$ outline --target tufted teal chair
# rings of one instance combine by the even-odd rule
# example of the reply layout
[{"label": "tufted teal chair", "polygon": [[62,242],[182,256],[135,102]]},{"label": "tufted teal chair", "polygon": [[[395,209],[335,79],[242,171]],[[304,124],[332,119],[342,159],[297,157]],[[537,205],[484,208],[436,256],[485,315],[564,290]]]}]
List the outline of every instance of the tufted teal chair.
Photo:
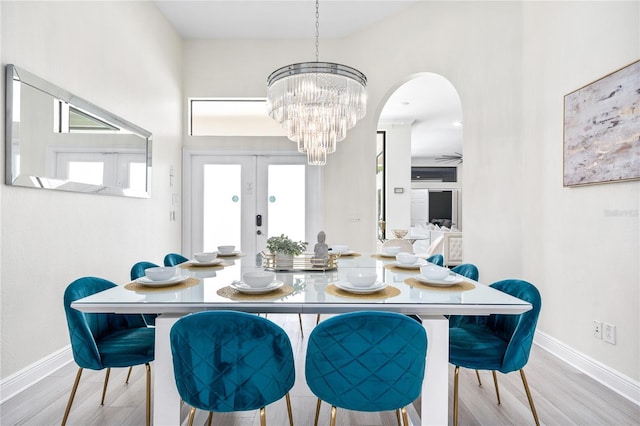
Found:
[{"label": "tufted teal chair", "polygon": [[[475,281],[479,280],[479,273],[478,269],[475,265],[468,263],[457,266],[451,269],[451,271],[458,274]],[[462,321],[469,318],[478,319],[483,318],[474,316],[468,317],[457,315],[453,315],[449,317],[449,328],[454,327]],[[478,374],[478,379],[481,386],[480,379]]]},{"label": "tufted teal chair", "polygon": [[146,261],[142,261],[134,264],[131,269],[130,274],[131,281],[141,277],[145,276],[145,270],[148,268],[156,267],[160,266],[151,262]]},{"label": "tufted teal chair", "polygon": [[188,261],[189,259],[179,254],[175,253],[168,253],[164,258],[164,266],[175,266]]},{"label": "tufted teal chair", "polygon": [[464,367],[479,370],[492,370],[498,402],[500,405],[500,399],[496,371],[507,373],[519,370],[536,425],[540,425],[532,397],[525,377],[524,368],[528,361],[538,317],[541,309],[541,297],[536,287],[525,281],[512,279],[495,282],[491,287],[528,302],[533,306],[531,310],[518,315],[491,315],[484,321],[475,321],[473,316],[467,317],[458,325],[449,329],[450,348],[449,353],[449,362],[455,366],[454,379],[454,425],[457,425],[458,411],[458,388],[459,368]]},{"label": "tufted teal chair", "polygon": [[171,329],[170,338],[176,384],[181,398],[192,407],[189,417],[189,426],[193,423],[196,408],[209,411],[209,424],[213,412],[230,412],[260,409],[261,424],[266,425],[265,406],[286,396],[290,424],[293,425],[289,391],[293,386],[295,379],[294,359],[291,344],[284,330],[269,320],[248,313],[229,311],[206,311],[188,315],[178,320]]},{"label": "tufted teal chair", "polygon": [[443,266],[444,264],[444,258],[442,254],[435,254],[425,259],[429,262],[435,264],[439,266]]},{"label": "tufted teal chair", "polygon": [[146,400],[146,424],[150,425],[150,389],[151,373],[149,363],[154,360],[154,352],[155,330],[146,326],[142,317],[138,314],[128,315],[105,313],[84,313],[72,308],[70,303],[85,297],[116,286],[116,284],[101,278],[91,277],[83,277],[69,284],[64,294],[64,305],[74,360],[79,367],[62,422],[65,426],[75,395],[84,368],[95,370],[107,369],[103,390],[101,403],[103,405],[111,368],[126,367],[145,364],[146,368],[147,389]]},{"label": "tufted teal chair", "polygon": [[331,426],[336,424],[336,407],[354,410],[371,412],[395,410],[399,423],[401,410],[404,423],[409,424],[405,407],[420,395],[425,368],[427,337],[422,325],[405,315],[388,312],[373,312],[365,311],[338,315],[323,321],[315,327],[309,338],[306,358],[305,373],[307,385],[318,398],[314,425],[317,425],[322,400],[332,405],[331,414]]},{"label": "tufted teal chair", "polygon": [[473,264],[467,263],[463,264],[453,267],[451,271],[466,277],[475,281],[479,280],[479,273],[478,268]]},{"label": "tufted teal chair", "polygon": [[[159,265],[151,262],[145,261],[141,261],[134,264],[131,269],[130,274],[130,278],[132,281],[138,278],[145,276],[145,271],[147,268],[158,267]],[[149,326],[154,326],[157,315],[155,314],[143,314],[144,322]],[[128,376],[127,379],[128,382]]]}]

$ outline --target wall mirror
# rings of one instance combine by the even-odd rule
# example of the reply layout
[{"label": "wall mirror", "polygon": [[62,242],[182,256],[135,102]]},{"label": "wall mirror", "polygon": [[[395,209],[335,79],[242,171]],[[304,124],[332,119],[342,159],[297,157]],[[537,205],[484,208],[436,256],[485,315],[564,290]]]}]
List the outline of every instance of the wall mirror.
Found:
[{"label": "wall mirror", "polygon": [[14,65],[6,65],[5,182],[9,185],[107,195],[112,195],[145,198],[150,197],[151,159],[151,133]]}]

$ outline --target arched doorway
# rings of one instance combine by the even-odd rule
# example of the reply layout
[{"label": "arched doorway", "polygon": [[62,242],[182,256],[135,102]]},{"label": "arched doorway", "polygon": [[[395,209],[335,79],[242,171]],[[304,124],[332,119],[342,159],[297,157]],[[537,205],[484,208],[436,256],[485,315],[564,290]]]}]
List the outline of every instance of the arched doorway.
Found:
[{"label": "arched doorway", "polygon": [[463,187],[462,172],[463,145],[462,128],[462,107],[459,95],[451,82],[439,74],[425,72],[414,75],[390,91],[378,121],[378,168],[379,172],[377,181],[379,218],[385,222],[386,238],[393,238],[393,230],[400,229],[417,231],[431,222],[462,230],[462,191]]}]

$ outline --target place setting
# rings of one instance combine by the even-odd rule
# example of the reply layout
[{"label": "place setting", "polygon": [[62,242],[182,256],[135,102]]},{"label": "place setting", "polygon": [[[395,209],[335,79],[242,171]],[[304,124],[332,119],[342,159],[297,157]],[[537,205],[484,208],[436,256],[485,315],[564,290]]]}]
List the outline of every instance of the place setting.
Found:
[{"label": "place setting", "polygon": [[219,289],[216,294],[231,299],[270,299],[283,297],[293,293],[293,287],[279,280],[275,279],[275,273],[270,271],[251,271],[242,274],[242,281],[234,281],[229,285]]},{"label": "place setting", "polygon": [[240,251],[235,249],[235,245],[219,245],[221,246],[217,246],[217,252],[216,252],[218,257],[227,258],[238,258],[244,256],[244,254]]},{"label": "place setting", "polygon": [[384,299],[396,296],[401,293],[397,287],[390,286],[385,282],[377,281],[377,274],[373,271],[362,270],[360,271],[349,272],[345,281],[338,281],[327,286],[326,293],[336,296],[361,298]]},{"label": "place setting", "polygon": [[209,269],[217,269],[215,270],[223,269],[226,264],[224,263],[224,259],[218,257],[218,252],[201,252],[194,254],[194,259],[192,259],[179,265],[180,268],[194,270],[199,270],[204,268]]},{"label": "place setting", "polygon": [[389,246],[387,247],[383,247],[380,252],[371,255],[373,258],[381,260],[388,260],[395,259],[397,255],[397,254],[401,252],[402,248],[398,246]]},{"label": "place setting", "polygon": [[145,275],[136,279],[132,282],[128,283],[124,287],[129,290],[146,292],[147,291],[165,291],[169,286],[172,291],[178,288],[185,288],[200,284],[200,279],[184,275],[175,267],[153,267],[145,269]]},{"label": "place setting", "polygon": [[474,284],[466,280],[462,276],[454,274],[447,268],[428,263],[420,267],[420,273],[404,280],[404,283],[412,287],[424,288],[431,290],[460,291],[467,291],[476,288]]},{"label": "place setting", "polygon": [[420,268],[428,263],[426,260],[420,258],[416,255],[412,253],[404,252],[399,252],[395,257],[396,261],[384,265],[384,268],[396,272],[407,273],[407,272],[420,270]]},{"label": "place setting", "polygon": [[348,245],[334,245],[330,247],[330,252],[339,256],[340,257],[357,257],[361,256],[361,254],[349,249]]}]

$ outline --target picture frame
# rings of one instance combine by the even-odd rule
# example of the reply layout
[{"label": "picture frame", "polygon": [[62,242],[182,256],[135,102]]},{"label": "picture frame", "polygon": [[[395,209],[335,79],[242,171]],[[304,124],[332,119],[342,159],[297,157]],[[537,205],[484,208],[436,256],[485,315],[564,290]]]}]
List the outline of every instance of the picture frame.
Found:
[{"label": "picture frame", "polygon": [[640,179],[640,95],[640,59],[564,96],[563,172],[563,186],[567,187],[603,183],[615,182]]}]

